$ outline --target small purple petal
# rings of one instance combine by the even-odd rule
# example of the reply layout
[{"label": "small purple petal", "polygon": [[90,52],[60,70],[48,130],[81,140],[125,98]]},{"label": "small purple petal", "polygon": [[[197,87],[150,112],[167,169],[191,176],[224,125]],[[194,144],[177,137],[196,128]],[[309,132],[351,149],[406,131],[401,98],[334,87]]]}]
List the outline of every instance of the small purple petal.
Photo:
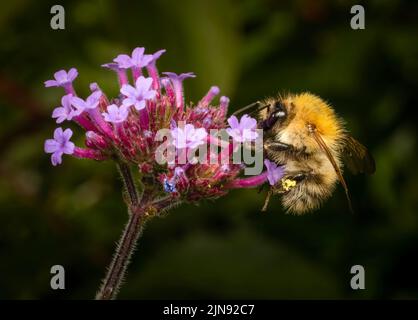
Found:
[{"label": "small purple petal", "polygon": [[45,141],[44,145],[44,149],[45,153],[53,153],[58,150],[59,146],[59,144],[53,139],[49,139]]},{"label": "small purple petal", "polygon": [[137,90],[141,90],[141,92],[145,92],[149,90],[152,84],[152,78],[145,78],[142,76],[140,76],[136,81],[136,86]]},{"label": "small purple petal", "polygon": [[178,74],[171,72],[163,72],[163,74],[170,78],[172,80],[178,80],[183,81],[184,79],[191,78],[195,78],[196,76],[193,72],[183,73],[178,75]]},{"label": "small purple petal", "polygon": [[55,166],[62,163],[62,158],[63,152],[58,151],[54,153],[51,156],[51,161],[54,166]]},{"label": "small purple petal", "polygon": [[63,137],[64,141],[68,142],[72,136],[73,134],[72,130],[68,128],[69,129],[64,130],[62,134],[62,139]]},{"label": "small purple petal", "polygon": [[131,60],[134,64],[135,65],[139,65],[141,62],[142,58],[144,54],[145,49],[142,47],[136,47],[132,52],[132,56]]},{"label": "small purple petal", "polygon": [[105,121],[115,123],[120,123],[125,121],[128,116],[129,112],[129,109],[125,106],[121,105],[123,106],[118,107],[118,106],[114,104],[107,106],[107,114],[106,112],[102,113],[103,117],[104,117]]},{"label": "small purple petal", "polygon": [[54,133],[53,137],[54,135],[54,140],[61,142],[62,137],[63,133],[63,131],[61,127],[60,127],[56,129],[55,129]]},{"label": "small purple petal", "polygon": [[120,54],[122,55],[119,55],[112,61],[116,62],[119,68],[127,69],[133,66],[132,65],[131,59],[128,55],[124,54]]},{"label": "small purple petal", "polygon": [[59,86],[59,83],[57,81],[53,80],[48,80],[44,82],[45,87],[54,87]]},{"label": "small purple petal", "polygon": [[78,73],[77,69],[73,68],[71,68],[68,73],[67,79],[69,82],[73,82],[78,75]]},{"label": "small purple petal", "polygon": [[274,186],[277,182],[279,180],[282,178],[284,171],[282,166],[278,166],[273,162],[267,159],[265,159],[264,162],[265,165],[267,170],[267,177],[270,185]]},{"label": "small purple petal", "polygon": [[230,126],[231,129],[239,129],[239,122],[236,116],[232,115],[234,116],[229,117],[227,121]]},{"label": "small purple petal", "polygon": [[160,58],[161,55],[167,51],[165,49],[161,49],[163,50],[160,50],[156,52],[153,54],[152,55],[153,61],[155,61]]},{"label": "small purple petal", "polygon": [[202,128],[195,129],[194,125],[190,124],[185,124],[184,128],[176,127],[171,130],[171,135],[173,139],[173,145],[178,149],[190,148],[193,149],[200,145],[205,143],[207,137],[207,133],[206,129]]},{"label": "small purple petal", "polygon": [[73,154],[75,147],[74,143],[70,141],[68,141],[64,146],[62,149],[62,152],[66,154]]},{"label": "small purple petal", "polygon": [[65,70],[61,70],[54,73],[54,78],[55,78],[57,82],[63,83],[63,82],[67,81],[68,78],[67,73]]},{"label": "small purple petal", "polygon": [[144,100],[140,100],[142,101],[136,101],[134,104],[135,109],[139,111],[145,108],[146,106],[146,104]]},{"label": "small purple petal", "polygon": [[133,86],[126,84],[125,86],[124,84],[120,90],[121,93],[128,97],[137,95],[136,94],[136,90]]},{"label": "small purple petal", "polygon": [[119,71],[120,69],[118,64],[116,63],[105,63],[107,64],[102,64],[101,66],[108,69],[115,71]]}]

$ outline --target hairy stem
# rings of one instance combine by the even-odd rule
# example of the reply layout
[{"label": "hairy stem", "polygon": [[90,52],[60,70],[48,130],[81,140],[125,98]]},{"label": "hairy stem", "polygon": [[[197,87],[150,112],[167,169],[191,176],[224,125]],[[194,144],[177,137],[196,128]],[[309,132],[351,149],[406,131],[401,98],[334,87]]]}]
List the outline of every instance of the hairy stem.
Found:
[{"label": "hairy stem", "polygon": [[103,300],[115,299],[121,285],[133,252],[135,249],[137,241],[141,233],[144,215],[144,211],[139,209],[133,212],[129,215],[129,219],[118,245],[112,261],[108,269],[107,274],[99,291],[96,296],[96,299]]},{"label": "hairy stem", "polygon": [[129,197],[129,210],[131,211],[137,207],[139,203],[139,197],[138,193],[131,171],[129,167],[126,163],[119,162],[118,164],[118,168],[122,178],[124,185],[126,191]]},{"label": "hairy stem", "polygon": [[116,251],[114,255],[105,278],[99,291],[96,296],[96,299],[103,300],[114,299],[118,292],[124,277],[128,265],[133,252],[135,249],[137,241],[141,233],[145,215],[146,215],[147,205],[144,203],[140,203],[140,199],[134,182],[132,174],[128,165],[124,163],[118,163],[118,167],[127,193],[129,198],[128,205],[128,209],[130,213],[128,222],[125,227],[117,246]]},{"label": "hairy stem", "polygon": [[147,192],[143,195],[139,196],[137,190],[131,171],[128,165],[124,163],[118,163],[118,167],[128,196],[128,209],[130,213],[128,222],[125,227],[117,246],[116,250],[101,287],[96,296],[96,299],[103,300],[115,299],[124,278],[131,257],[136,247],[137,242],[141,234],[145,220],[148,215],[157,215],[180,203],[179,201],[174,200],[169,197],[162,199],[155,199],[151,192]]}]

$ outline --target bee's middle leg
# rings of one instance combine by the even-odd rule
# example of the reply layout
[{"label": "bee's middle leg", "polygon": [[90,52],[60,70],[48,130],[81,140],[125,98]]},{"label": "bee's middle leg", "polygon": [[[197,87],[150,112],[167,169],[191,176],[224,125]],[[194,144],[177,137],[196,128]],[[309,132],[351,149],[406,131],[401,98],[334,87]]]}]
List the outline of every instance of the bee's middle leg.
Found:
[{"label": "bee's middle leg", "polygon": [[279,141],[269,141],[265,143],[265,149],[266,149],[270,151],[278,152],[285,151],[289,151],[293,149],[293,146]]}]

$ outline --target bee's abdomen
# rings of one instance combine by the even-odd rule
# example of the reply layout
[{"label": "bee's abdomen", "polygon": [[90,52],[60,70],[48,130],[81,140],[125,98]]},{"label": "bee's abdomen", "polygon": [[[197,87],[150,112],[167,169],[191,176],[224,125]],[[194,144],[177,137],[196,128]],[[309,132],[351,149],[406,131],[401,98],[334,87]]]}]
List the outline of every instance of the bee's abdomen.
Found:
[{"label": "bee's abdomen", "polygon": [[295,188],[282,195],[282,202],[283,206],[288,212],[296,214],[303,214],[316,209],[331,195],[335,187],[336,180],[334,181],[325,180],[320,174],[310,174],[303,180],[298,183]]}]

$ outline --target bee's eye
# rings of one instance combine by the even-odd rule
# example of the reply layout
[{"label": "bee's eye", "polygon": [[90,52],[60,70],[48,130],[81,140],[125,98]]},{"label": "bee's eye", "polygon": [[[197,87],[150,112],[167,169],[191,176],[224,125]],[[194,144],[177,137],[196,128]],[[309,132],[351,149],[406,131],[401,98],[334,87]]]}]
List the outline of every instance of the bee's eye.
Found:
[{"label": "bee's eye", "polygon": [[276,112],[279,111],[285,111],[285,107],[281,101],[276,101],[274,105],[274,109]]},{"label": "bee's eye", "polygon": [[284,106],[283,106],[281,102],[276,102],[274,105],[274,110],[269,117],[268,119],[263,122],[263,129],[267,130],[273,127],[274,124],[279,120],[283,120],[286,116],[286,110]]},{"label": "bee's eye", "polygon": [[286,115],[286,110],[283,104],[279,101],[277,101],[274,105],[274,111],[272,115],[271,116],[277,119],[284,118]]}]

